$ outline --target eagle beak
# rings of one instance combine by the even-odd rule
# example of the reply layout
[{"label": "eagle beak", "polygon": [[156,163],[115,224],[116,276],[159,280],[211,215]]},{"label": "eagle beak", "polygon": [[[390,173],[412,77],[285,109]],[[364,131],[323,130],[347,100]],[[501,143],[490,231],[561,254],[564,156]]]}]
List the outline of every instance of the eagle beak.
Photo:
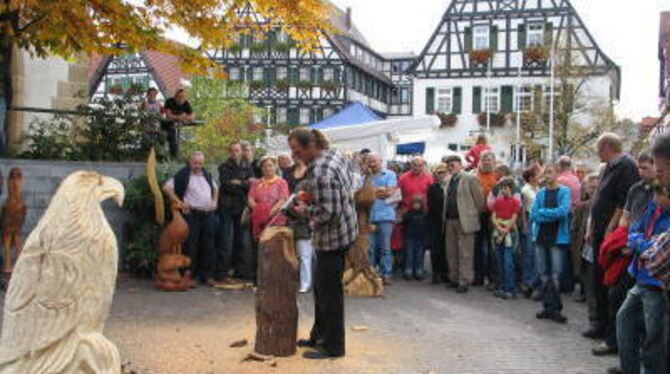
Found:
[{"label": "eagle beak", "polygon": [[119,207],[122,207],[125,195],[125,190],[123,184],[116,179],[109,177],[102,177],[100,189],[102,191],[100,200],[103,201],[109,198],[113,198]]}]

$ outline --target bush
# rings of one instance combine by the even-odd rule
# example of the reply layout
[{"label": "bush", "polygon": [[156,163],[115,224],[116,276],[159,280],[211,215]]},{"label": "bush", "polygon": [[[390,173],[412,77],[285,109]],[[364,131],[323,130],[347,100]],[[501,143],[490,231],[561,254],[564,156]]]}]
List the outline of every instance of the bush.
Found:
[{"label": "bush", "polygon": [[77,109],[83,116],[55,116],[50,119],[40,119],[33,122],[30,133],[26,138],[27,142],[26,150],[18,156],[33,159],[61,159],[77,161],[144,161],[152,145],[157,145],[158,158],[163,160],[165,153],[163,149],[164,136],[158,127],[158,119],[148,112],[141,110],[128,98],[112,100],[102,100],[90,105],[79,106]]}]

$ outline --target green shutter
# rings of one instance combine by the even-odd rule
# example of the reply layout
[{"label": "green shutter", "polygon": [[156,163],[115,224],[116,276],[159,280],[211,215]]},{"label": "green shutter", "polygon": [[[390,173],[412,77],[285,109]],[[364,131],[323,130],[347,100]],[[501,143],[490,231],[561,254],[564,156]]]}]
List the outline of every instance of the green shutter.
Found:
[{"label": "green shutter", "polygon": [[268,84],[273,85],[276,83],[277,79],[277,75],[276,68],[274,67],[266,67],[267,80]]},{"label": "green shutter", "polygon": [[461,114],[462,110],[462,88],[460,87],[454,87],[453,90],[453,103],[452,112],[456,114]]},{"label": "green shutter", "polygon": [[435,109],[435,88],[431,87],[427,88],[426,89],[426,100],[425,102],[426,114],[430,114],[434,113]]},{"label": "green shutter", "polygon": [[481,113],[482,92],[482,88],[478,86],[474,87],[473,88],[473,99],[472,103],[473,113],[477,114]]},{"label": "green shutter", "polygon": [[295,66],[290,66],[289,69],[288,75],[289,77],[289,82],[293,84],[297,84],[299,80],[299,67]]},{"label": "green shutter", "polygon": [[270,120],[270,124],[277,124],[277,107],[272,107],[267,110],[269,110]]},{"label": "green shutter", "polygon": [[518,49],[521,50],[525,48],[526,46],[527,39],[526,30],[526,25],[524,24],[519,24],[518,29]]},{"label": "green shutter", "polygon": [[316,109],[316,122],[322,121],[324,118],[324,111],[323,107],[320,107]]},{"label": "green shutter", "polygon": [[318,84],[322,84],[324,80],[324,68],[319,68],[317,78],[318,76]]},{"label": "green shutter", "polygon": [[473,37],[472,28],[470,27],[466,27],[464,31],[464,37],[465,51],[468,52],[472,50],[473,44]]},{"label": "green shutter", "polygon": [[314,85],[318,85],[317,76],[317,67],[312,67],[310,70],[310,82]]},{"label": "green shutter", "polygon": [[249,82],[253,81],[253,68],[251,66],[247,66],[249,67],[246,67],[246,71],[247,81]]},{"label": "green shutter", "polygon": [[547,22],[545,26],[544,37],[544,42],[546,46],[551,46],[553,41],[553,25],[551,22]]},{"label": "green shutter", "polygon": [[497,51],[498,49],[498,27],[494,25],[492,26],[491,26],[489,31],[490,39],[490,47],[492,51]]},{"label": "green shutter", "polygon": [[293,107],[295,108],[288,108],[287,111],[287,121],[289,125],[298,125],[299,123],[299,112],[298,108]]},{"label": "green shutter", "polygon": [[501,111],[504,113],[510,113],[514,111],[513,102],[514,104],[514,90],[513,86],[502,86],[501,91]]}]

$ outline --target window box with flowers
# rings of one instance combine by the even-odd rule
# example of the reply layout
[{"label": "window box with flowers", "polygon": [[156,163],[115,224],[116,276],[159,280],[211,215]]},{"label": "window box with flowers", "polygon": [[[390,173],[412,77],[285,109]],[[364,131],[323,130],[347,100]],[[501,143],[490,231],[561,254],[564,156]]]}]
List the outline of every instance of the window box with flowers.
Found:
[{"label": "window box with flowers", "polygon": [[[506,113],[490,113],[490,125],[493,127],[504,127],[506,120]],[[487,112],[483,112],[478,115],[478,122],[480,126],[487,126]]]},{"label": "window box with flowers", "polygon": [[239,43],[233,43],[235,44],[231,44],[227,49],[229,53],[234,54],[236,55],[240,53],[241,49],[242,49]]},{"label": "window box with flowers", "polygon": [[263,81],[254,80],[254,81],[249,82],[249,87],[253,90],[257,90],[262,89],[265,85]]},{"label": "window box with flowers", "polygon": [[140,83],[132,83],[127,91],[127,94],[134,96],[142,95],[145,91],[146,89],[144,85]]},{"label": "window box with flowers", "polygon": [[122,95],[124,92],[123,87],[120,85],[112,85],[108,88],[107,92],[110,94],[117,95]]},{"label": "window box with flowers", "polygon": [[255,43],[250,46],[250,49],[251,53],[256,54],[260,54],[264,53],[268,50],[267,45],[265,41],[261,41]]},{"label": "window box with flowers", "polygon": [[313,87],[313,85],[311,81],[306,80],[302,80],[297,83],[297,87],[302,90],[311,90]]},{"label": "window box with flowers", "polygon": [[481,49],[479,50],[470,50],[469,55],[470,61],[472,65],[484,65],[488,64],[493,55],[491,49]]},{"label": "window box with flowers", "polygon": [[440,128],[450,127],[454,127],[458,121],[458,117],[457,114],[453,113],[448,113],[436,112],[435,114],[437,115],[441,122]]},{"label": "window box with flowers", "polygon": [[549,56],[548,51],[546,47],[537,45],[538,46],[529,46],[523,50],[523,59],[526,64],[533,63],[541,64],[546,62]]},{"label": "window box with flowers", "polygon": [[275,86],[278,90],[283,91],[287,91],[290,87],[290,83],[288,80],[284,79],[281,79],[276,81]]},{"label": "window box with flowers", "polygon": [[327,93],[335,93],[341,88],[340,84],[332,80],[326,80],[321,83],[320,88]]},{"label": "window box with flowers", "polygon": [[289,53],[291,48],[293,47],[292,43],[290,42],[278,42],[273,45],[273,50],[280,53]]}]

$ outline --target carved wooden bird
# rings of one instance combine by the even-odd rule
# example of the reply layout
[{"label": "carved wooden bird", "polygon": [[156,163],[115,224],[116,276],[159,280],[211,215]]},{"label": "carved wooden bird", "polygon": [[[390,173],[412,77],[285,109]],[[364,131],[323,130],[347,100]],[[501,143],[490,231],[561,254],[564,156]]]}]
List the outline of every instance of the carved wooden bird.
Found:
[{"label": "carved wooden bird", "polygon": [[12,252],[15,251],[17,259],[22,248],[22,241],[21,232],[26,216],[26,206],[22,197],[22,170],[14,166],[10,171],[8,179],[8,197],[6,202],[2,209],[2,214],[0,220],[2,227],[3,257],[3,272],[11,273],[13,265]]},{"label": "carved wooden bird", "polygon": [[27,239],[23,251],[16,264],[5,299],[2,335],[0,339],[0,374],[19,373],[24,374],[75,373],[120,374],[120,358],[117,348],[101,334],[112,302],[117,273],[118,255],[116,238],[100,206],[102,201],[112,197],[121,206],[124,196],[124,186],[117,180],[93,172],[79,171],[71,174],[61,183],[45,213]]}]

